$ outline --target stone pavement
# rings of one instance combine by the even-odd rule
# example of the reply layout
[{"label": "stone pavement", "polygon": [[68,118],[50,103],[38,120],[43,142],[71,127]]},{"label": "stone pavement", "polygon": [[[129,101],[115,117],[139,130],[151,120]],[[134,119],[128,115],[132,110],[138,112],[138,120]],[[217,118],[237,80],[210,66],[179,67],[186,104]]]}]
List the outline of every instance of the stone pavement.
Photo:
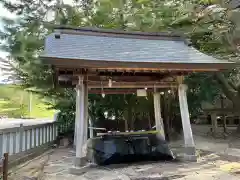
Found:
[{"label": "stone pavement", "polygon": [[175,162],[149,162],[133,164],[112,165],[108,166],[100,167],[93,168],[86,173],[80,176],[77,176],[69,174],[69,167],[71,167],[73,163],[74,153],[71,149],[56,149],[54,153],[49,156],[49,160],[46,164],[43,170],[43,178],[41,179],[48,180],[174,180],[197,180],[201,179],[208,180],[240,180],[240,163],[223,159],[219,155],[212,153],[202,154],[197,163]]},{"label": "stone pavement", "polygon": [[[196,146],[197,149],[201,149],[203,150],[215,152],[215,153],[223,155],[228,155],[238,157],[240,158],[240,149],[236,148],[232,148],[230,144],[231,142],[231,140],[218,140],[210,139],[198,136],[195,136],[195,140]],[[239,138],[238,143],[240,143],[240,139]],[[233,143],[233,140],[232,141]]]},{"label": "stone pavement", "polygon": [[[199,136],[194,136],[199,157],[197,163],[177,162],[149,162],[133,164],[127,164],[96,167],[91,169],[86,173],[80,176],[73,175],[69,173],[69,168],[73,166],[73,162],[75,153],[71,148],[58,148],[35,159],[13,170],[10,180],[28,180],[32,179],[51,180],[192,180],[196,179],[213,180],[235,180],[240,179],[240,160],[234,157],[240,157],[240,149],[229,148],[227,141],[223,140],[213,140]],[[172,144],[176,146],[183,145],[183,141],[178,141]],[[231,158],[228,158],[230,154]]]},{"label": "stone pavement", "polygon": [[[201,136],[196,136],[195,134],[194,138],[196,149],[200,150],[213,152],[220,155],[234,156],[239,158],[240,160],[240,149],[238,148],[231,148],[229,144],[229,140],[224,140],[218,139],[220,140],[205,138]],[[170,145],[173,148],[178,147],[176,148],[183,147],[184,147],[184,141],[182,140],[177,140],[179,141],[171,142]],[[240,140],[239,138],[239,142],[240,144]]]},{"label": "stone pavement", "polygon": [[15,167],[11,168],[9,172],[9,176],[8,179],[11,180],[34,180],[41,179],[41,178],[43,175],[43,170],[46,164],[48,163],[50,155],[51,154],[55,151],[53,150],[49,150],[40,156],[35,158],[20,165]]}]

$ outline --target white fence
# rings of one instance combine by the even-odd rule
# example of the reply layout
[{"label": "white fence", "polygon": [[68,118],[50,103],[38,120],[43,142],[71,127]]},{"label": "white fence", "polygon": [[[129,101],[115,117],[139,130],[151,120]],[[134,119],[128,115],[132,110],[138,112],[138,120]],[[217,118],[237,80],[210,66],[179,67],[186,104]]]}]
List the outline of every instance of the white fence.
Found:
[{"label": "white fence", "polygon": [[57,123],[53,122],[51,123],[39,124],[35,125],[31,125],[23,126],[22,124],[18,127],[14,127],[10,128],[0,129],[0,157],[2,157],[5,152],[8,152],[10,156],[11,155],[17,154],[21,152],[25,152],[26,151],[54,141],[58,135]]}]

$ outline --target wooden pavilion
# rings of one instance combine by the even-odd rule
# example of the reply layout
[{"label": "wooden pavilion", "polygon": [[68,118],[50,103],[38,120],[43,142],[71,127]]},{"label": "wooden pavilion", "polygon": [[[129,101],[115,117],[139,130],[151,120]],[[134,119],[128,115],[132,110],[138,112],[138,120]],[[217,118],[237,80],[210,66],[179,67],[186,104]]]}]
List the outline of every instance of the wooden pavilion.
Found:
[{"label": "wooden pavilion", "polygon": [[72,28],[60,27],[46,37],[44,53],[40,56],[45,63],[52,65],[55,75],[55,82],[64,87],[76,87],[77,94],[76,101],[76,122],[75,126],[76,148],[76,166],[80,166],[83,155],[82,148],[87,139],[88,121],[88,93],[102,93],[107,94],[134,93],[140,89],[147,89],[150,93],[153,91],[156,129],[164,138],[164,128],[161,115],[160,102],[160,89],[178,88],[178,92],[184,137],[186,158],[189,160],[196,160],[195,151],[195,147],[190,122],[186,92],[188,87],[183,83],[183,76],[194,72],[218,71],[233,67],[234,63],[215,59],[198,51],[191,46],[191,43],[179,35],[171,33],[158,33],[130,32],[100,29]]}]

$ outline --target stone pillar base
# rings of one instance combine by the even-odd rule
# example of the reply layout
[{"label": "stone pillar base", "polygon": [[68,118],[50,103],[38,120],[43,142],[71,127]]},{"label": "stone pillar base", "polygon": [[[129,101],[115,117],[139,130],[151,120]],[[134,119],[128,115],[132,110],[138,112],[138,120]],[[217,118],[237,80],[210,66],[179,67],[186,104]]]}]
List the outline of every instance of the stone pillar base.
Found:
[{"label": "stone pillar base", "polygon": [[189,155],[185,154],[183,157],[183,160],[186,161],[193,162],[197,162],[197,156],[195,155]]},{"label": "stone pillar base", "polygon": [[195,147],[184,147],[184,153],[183,160],[186,161],[197,162],[196,149]]},{"label": "stone pillar base", "polygon": [[92,164],[87,163],[86,157],[78,158],[80,157],[75,157],[74,164],[75,165],[69,168],[69,173],[75,175],[81,175],[85,173],[92,168],[96,166],[96,165],[92,163]]},{"label": "stone pillar base", "polygon": [[92,168],[96,166],[93,164],[87,164],[87,165],[80,167],[72,166],[74,167],[69,168],[69,173],[75,175],[81,175],[87,172]]},{"label": "stone pillar base", "polygon": [[79,158],[80,157],[75,157],[74,163],[75,167],[81,167],[85,165],[86,165],[87,162],[85,157]]}]

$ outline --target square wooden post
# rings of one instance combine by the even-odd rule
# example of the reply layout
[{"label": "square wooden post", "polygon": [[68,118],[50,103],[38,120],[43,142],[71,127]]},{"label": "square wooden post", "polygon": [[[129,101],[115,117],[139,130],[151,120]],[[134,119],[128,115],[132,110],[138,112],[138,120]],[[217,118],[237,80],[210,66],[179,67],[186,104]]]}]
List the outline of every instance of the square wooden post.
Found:
[{"label": "square wooden post", "polygon": [[74,136],[74,147],[76,147],[77,135],[77,124],[79,121],[79,113],[80,107],[79,109],[80,97],[80,92],[81,94],[80,90],[80,87],[77,83],[76,88],[76,104],[75,117],[75,121]]},{"label": "square wooden post", "polygon": [[84,102],[85,90],[85,85],[83,82],[84,79],[83,76],[79,76],[79,80],[77,90],[77,96],[76,101],[78,101],[79,103],[76,102],[77,108],[78,109],[76,112],[76,153],[75,166],[78,167],[83,165],[84,161],[83,149],[84,143],[84,135],[86,131],[85,130],[86,125],[85,124],[86,122],[85,117],[85,106]]},{"label": "square wooden post", "polygon": [[84,86],[84,105],[85,121],[85,125],[84,140],[84,145],[87,141],[88,137],[88,121],[89,117],[88,112],[88,89],[87,82]]},{"label": "square wooden post", "polygon": [[185,147],[185,160],[194,161],[196,161],[196,153],[194,141],[190,122],[189,113],[187,99],[186,90],[187,92],[187,85],[183,84],[180,84],[178,88],[178,92],[179,98],[180,108],[182,123],[184,137]]},{"label": "square wooden post", "polygon": [[163,120],[161,114],[161,108],[160,93],[158,92],[156,92],[153,94],[154,98],[154,109],[155,117],[156,129],[159,133],[160,132],[161,135],[164,140],[165,140],[165,136],[164,127]]},{"label": "square wooden post", "polygon": [[217,115],[214,111],[211,115],[212,130],[212,135],[215,136],[216,136],[218,127]]},{"label": "square wooden post", "polygon": [[[84,88],[84,106],[85,122],[86,120],[85,125],[84,140],[84,144],[87,140],[88,136],[88,116],[89,118],[88,113],[88,88],[87,84],[83,84]],[[80,101],[80,92],[81,94],[80,90],[81,90],[79,85],[77,85],[76,88],[76,109],[75,122],[75,126],[74,141],[74,145],[76,148],[76,137],[77,131],[76,133],[77,127],[77,122],[78,122],[77,118],[79,118],[79,114],[78,116],[80,109],[79,105]]]},{"label": "square wooden post", "polygon": [[93,133],[93,126],[91,116],[89,116],[89,128],[90,126],[89,132],[90,138],[93,138],[94,134]]}]

